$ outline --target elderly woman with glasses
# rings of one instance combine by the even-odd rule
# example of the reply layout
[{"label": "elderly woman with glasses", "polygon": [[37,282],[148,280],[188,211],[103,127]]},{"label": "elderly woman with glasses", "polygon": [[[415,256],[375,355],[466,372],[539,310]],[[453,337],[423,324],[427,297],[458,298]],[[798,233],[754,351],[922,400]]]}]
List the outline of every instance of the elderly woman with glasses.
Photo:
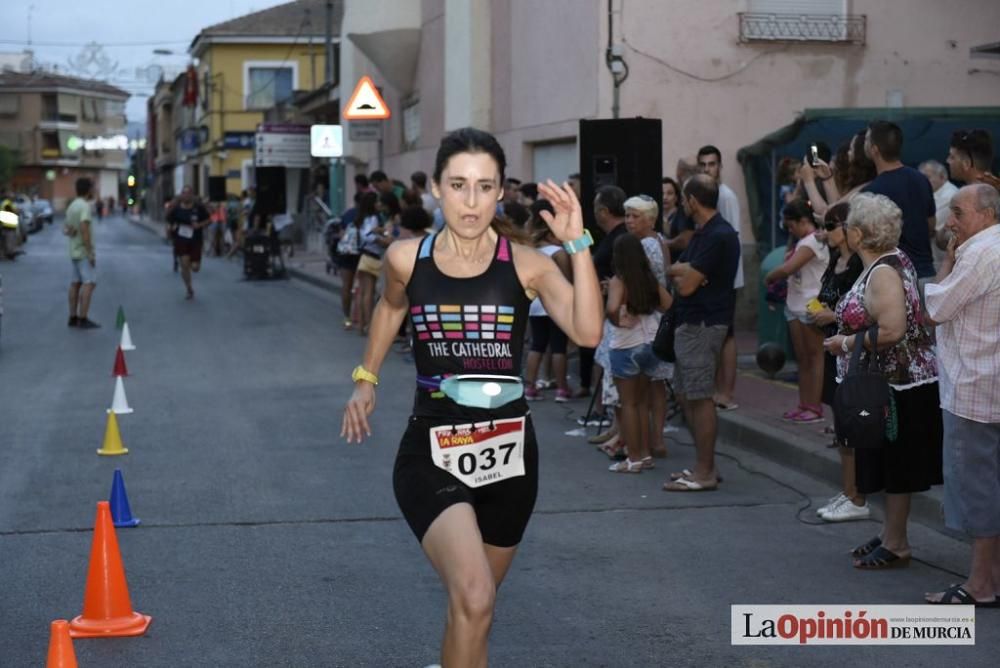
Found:
[{"label": "elderly woman with glasses", "polygon": [[[821,285],[818,297],[819,309],[813,316],[815,324],[829,337],[837,334],[836,306],[851,288],[863,270],[862,258],[848,247],[844,227],[850,208],[848,202],[840,202],[827,209],[821,234],[830,249],[830,260],[821,280]],[[870,516],[871,511],[864,495],[858,492],[856,484],[854,450],[839,446],[842,474],[842,491],[817,510],[817,515],[825,521],[836,522],[866,519]],[[837,358],[828,352],[824,352],[822,402],[833,409],[833,399],[837,383]],[[833,445],[837,446],[840,442],[835,439]]]},{"label": "elderly woman with glasses", "polygon": [[[666,271],[669,265],[669,252],[662,237],[656,230],[659,219],[659,206],[654,198],[644,193],[625,200],[624,206],[626,213],[626,226],[630,234],[639,239],[658,284],[669,291],[666,275]],[[650,449],[652,456],[660,458],[667,456],[667,450],[662,441],[662,435],[666,420],[667,410],[667,397],[665,381],[672,377],[672,365],[666,362],[661,362],[651,377],[649,409],[650,421]]]},{"label": "elderly woman with glasses", "polygon": [[[937,381],[937,367],[930,333],[925,325],[915,269],[907,256],[898,249],[903,214],[897,205],[883,195],[861,193],[852,198],[844,232],[847,247],[860,255],[864,270],[836,307],[839,333],[825,340],[826,350],[838,356],[838,381],[845,377],[850,353],[861,345],[863,361],[871,357],[872,367],[882,373],[891,389],[893,408],[882,447],[856,450],[855,461],[858,493],[866,495],[882,491],[886,494],[885,520],[881,534],[853,550],[854,566],[860,569],[881,569],[908,566],[912,555],[906,530],[912,494],[942,483],[942,424]],[[867,331],[877,324],[879,334],[873,350]]]}]

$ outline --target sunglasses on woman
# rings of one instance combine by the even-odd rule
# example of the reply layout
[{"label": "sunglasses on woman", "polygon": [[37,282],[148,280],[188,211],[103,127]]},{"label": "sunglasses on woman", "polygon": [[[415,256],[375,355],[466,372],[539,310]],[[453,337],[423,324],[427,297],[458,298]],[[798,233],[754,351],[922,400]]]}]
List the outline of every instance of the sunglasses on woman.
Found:
[{"label": "sunglasses on woman", "polygon": [[827,222],[822,226],[827,232],[831,232],[838,228],[842,227],[843,223],[841,222]]}]

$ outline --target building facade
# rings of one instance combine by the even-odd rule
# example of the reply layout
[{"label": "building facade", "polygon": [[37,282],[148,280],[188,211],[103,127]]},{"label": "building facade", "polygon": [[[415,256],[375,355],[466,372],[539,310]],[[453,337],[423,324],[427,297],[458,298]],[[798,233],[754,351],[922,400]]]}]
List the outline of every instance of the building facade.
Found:
[{"label": "building facade", "polygon": [[[431,173],[436,148],[444,132],[472,124],[498,136],[508,156],[508,174],[526,180],[561,179],[581,169],[577,138],[580,119],[627,117],[660,118],[664,126],[660,150],[665,174],[672,175],[678,158],[693,155],[702,144],[718,145],[723,157],[722,179],[742,198],[744,253],[755,255],[737,150],[790,123],[806,108],[907,107],[987,107],[1000,105],[996,68],[971,56],[970,49],[995,40],[1000,4],[991,0],[944,4],[933,0],[679,0],[548,0],[543,3],[530,0],[374,0],[348,4],[342,28],[341,77],[345,89],[362,75],[373,77],[394,114],[384,125],[384,170],[403,181],[416,169]],[[377,162],[377,144],[346,142],[348,170],[373,170]],[[385,43],[396,42],[407,55],[391,57]]]},{"label": "building facade", "polygon": [[51,201],[56,211],[64,209],[75,195],[75,180],[84,176],[93,179],[96,197],[119,199],[128,163],[125,106],[129,93],[106,83],[43,72],[24,73],[5,71],[0,73],[0,144],[17,151],[20,164],[10,186],[16,191],[32,193]]},{"label": "building facade", "polygon": [[[254,185],[254,139],[258,124],[264,121],[269,110],[291,102],[296,92],[316,90],[324,85],[326,65],[326,2],[322,0],[298,0],[204,28],[193,40],[189,51],[195,62],[182,77],[171,85],[172,95],[157,96],[153,112],[157,118],[169,115],[173,128],[174,149],[172,157],[161,151],[162,165],[172,158],[174,193],[183,184],[191,184],[199,194],[208,195],[209,177],[225,177],[226,193],[237,193]],[[336,42],[339,38],[342,1],[333,2],[333,34]],[[160,146],[166,141],[162,136],[167,124],[157,120]]]}]

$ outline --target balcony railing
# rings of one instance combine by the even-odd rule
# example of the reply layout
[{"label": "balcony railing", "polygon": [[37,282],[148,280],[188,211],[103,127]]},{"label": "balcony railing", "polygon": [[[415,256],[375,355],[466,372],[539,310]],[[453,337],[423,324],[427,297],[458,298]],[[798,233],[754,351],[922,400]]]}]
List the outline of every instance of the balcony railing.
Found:
[{"label": "balcony railing", "polygon": [[740,42],[766,41],[771,42],[816,42],[850,44],[865,44],[866,36],[866,16],[842,14],[828,15],[793,15],[762,13],[740,13]]}]

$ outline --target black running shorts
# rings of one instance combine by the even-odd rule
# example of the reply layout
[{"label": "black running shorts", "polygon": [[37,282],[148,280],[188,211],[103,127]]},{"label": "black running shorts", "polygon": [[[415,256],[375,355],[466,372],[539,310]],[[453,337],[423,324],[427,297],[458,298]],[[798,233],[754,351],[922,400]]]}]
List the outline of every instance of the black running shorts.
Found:
[{"label": "black running shorts", "polygon": [[537,497],[538,475],[538,451],[531,418],[526,418],[524,455],[526,475],[477,488],[470,488],[449,473],[437,467],[431,458],[429,430],[433,427],[452,423],[441,419],[411,417],[401,441],[395,464],[393,480],[395,496],[401,511],[419,542],[435,519],[446,509],[455,503],[468,503],[473,507],[484,543],[498,547],[513,547],[519,544],[529,520]]}]

